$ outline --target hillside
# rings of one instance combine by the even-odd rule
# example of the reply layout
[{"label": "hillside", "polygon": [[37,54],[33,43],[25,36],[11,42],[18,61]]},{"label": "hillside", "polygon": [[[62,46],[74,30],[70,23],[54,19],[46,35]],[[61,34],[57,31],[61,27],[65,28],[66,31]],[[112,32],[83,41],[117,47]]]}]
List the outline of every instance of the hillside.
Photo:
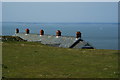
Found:
[{"label": "hillside", "polygon": [[83,49],[76,49],[62,48],[46,46],[36,42],[35,43],[31,42],[27,42],[21,41],[22,42],[14,41],[4,41],[2,45],[2,51],[3,65],[2,63],[3,69],[3,77],[8,78],[115,78],[119,75],[117,69],[118,71],[118,51],[116,50],[106,50],[88,49],[89,50]]}]

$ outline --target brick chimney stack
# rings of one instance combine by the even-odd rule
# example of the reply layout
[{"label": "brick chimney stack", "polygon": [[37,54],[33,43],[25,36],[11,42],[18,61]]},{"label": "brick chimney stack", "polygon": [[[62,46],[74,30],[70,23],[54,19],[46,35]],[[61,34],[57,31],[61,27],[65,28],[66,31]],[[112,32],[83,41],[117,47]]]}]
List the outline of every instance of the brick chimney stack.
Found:
[{"label": "brick chimney stack", "polygon": [[81,38],[81,32],[77,31],[79,32],[76,32],[76,38]]},{"label": "brick chimney stack", "polygon": [[26,34],[29,34],[30,32],[31,31],[27,28],[25,31],[26,31]]},{"label": "brick chimney stack", "polygon": [[44,31],[42,30],[40,30],[40,36],[44,35]]},{"label": "brick chimney stack", "polygon": [[17,28],[15,32],[15,33],[19,33],[19,29]]},{"label": "brick chimney stack", "polygon": [[61,32],[62,31],[58,30],[56,32],[56,37],[57,37],[61,36]]}]

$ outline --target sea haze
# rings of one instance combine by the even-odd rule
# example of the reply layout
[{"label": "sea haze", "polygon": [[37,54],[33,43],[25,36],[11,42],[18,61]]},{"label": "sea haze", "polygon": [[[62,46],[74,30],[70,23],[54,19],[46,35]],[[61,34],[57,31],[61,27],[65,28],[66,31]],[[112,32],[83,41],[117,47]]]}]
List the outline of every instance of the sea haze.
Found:
[{"label": "sea haze", "polygon": [[2,35],[14,35],[16,27],[17,28],[19,28],[20,32],[25,32],[25,29],[28,28],[30,29],[30,33],[34,33],[39,34],[40,29],[43,29],[45,32],[45,34],[54,35],[56,34],[56,30],[61,30],[63,36],[75,36],[76,31],[80,31],[82,34],[82,39],[88,42],[92,45],[97,49],[109,49],[118,50],[118,24],[116,23],[33,23],[27,22],[29,23],[25,22],[24,23],[22,22],[3,22],[2,25]]}]

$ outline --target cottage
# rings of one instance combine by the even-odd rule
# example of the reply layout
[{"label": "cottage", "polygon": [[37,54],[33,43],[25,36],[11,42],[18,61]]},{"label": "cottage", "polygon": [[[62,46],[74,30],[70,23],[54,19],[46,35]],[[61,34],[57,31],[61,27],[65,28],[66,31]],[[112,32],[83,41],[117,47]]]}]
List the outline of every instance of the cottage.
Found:
[{"label": "cottage", "polygon": [[59,47],[68,48],[74,48],[87,49],[85,48],[90,49],[94,49],[94,47],[92,47],[89,43],[84,41],[84,40],[81,39],[81,32],[76,32],[76,37],[64,36],[61,35],[61,31],[59,30],[56,31],[56,35],[45,35],[43,30],[40,30],[40,34],[31,34],[29,30],[30,29],[26,29],[26,32],[24,33],[20,33],[17,31],[16,30],[17,33],[15,33],[15,36],[17,36],[25,40],[33,42],[41,42],[41,43],[46,45]]}]

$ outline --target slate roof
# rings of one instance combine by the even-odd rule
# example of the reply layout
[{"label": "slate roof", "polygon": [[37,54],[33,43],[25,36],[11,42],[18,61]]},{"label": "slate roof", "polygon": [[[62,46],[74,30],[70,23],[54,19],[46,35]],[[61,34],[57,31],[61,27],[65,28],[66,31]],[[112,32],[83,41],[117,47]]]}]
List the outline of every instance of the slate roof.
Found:
[{"label": "slate roof", "polygon": [[[41,42],[43,44],[47,45],[60,47],[67,48],[81,48],[85,46],[86,44],[90,44],[89,43],[88,43],[83,40],[79,38],[79,39],[74,38],[76,37],[64,36],[57,37],[53,35],[45,35],[41,36],[38,34],[27,34],[27,35],[24,33],[18,33],[14,35],[17,36],[25,40],[34,42],[38,41],[36,42]],[[92,45],[88,45],[90,46]]]}]

